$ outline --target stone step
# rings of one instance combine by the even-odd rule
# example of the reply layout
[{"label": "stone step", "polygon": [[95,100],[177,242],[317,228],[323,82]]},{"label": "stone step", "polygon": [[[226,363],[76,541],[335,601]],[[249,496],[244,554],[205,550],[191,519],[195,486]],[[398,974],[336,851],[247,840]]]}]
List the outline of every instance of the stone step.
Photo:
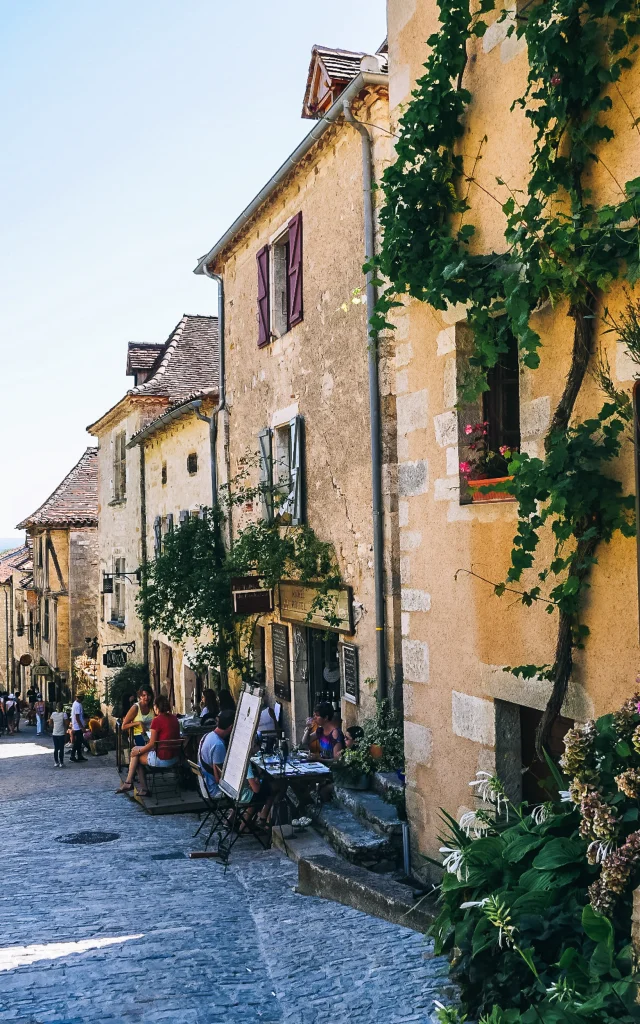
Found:
[{"label": "stone step", "polygon": [[402,836],[402,822],[394,805],[385,801],[377,792],[356,790],[336,785],[334,792],[334,799],[339,805],[352,813],[356,817],[373,825],[377,831],[392,836]]},{"label": "stone step", "polygon": [[404,785],[398,777],[397,772],[375,772],[373,779],[373,788],[382,798],[391,803],[398,804],[404,802]]},{"label": "stone step", "polygon": [[386,876],[375,874],[362,867],[348,863],[340,858],[319,855],[298,860],[298,892],[304,895],[311,895],[331,900],[416,931],[425,932],[437,915],[436,902],[432,895],[416,898],[412,888]]},{"label": "stone step", "polygon": [[319,825],[325,831],[332,846],[340,854],[353,863],[370,866],[394,856],[394,847],[392,837],[378,832],[360,822],[351,812],[335,804],[328,804],[323,807],[319,819]]}]

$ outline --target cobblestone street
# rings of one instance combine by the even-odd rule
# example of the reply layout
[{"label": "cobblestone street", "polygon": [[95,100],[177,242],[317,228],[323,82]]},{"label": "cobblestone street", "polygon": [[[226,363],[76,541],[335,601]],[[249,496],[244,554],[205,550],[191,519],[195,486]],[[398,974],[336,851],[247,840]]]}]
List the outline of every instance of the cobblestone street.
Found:
[{"label": "cobblestone street", "polygon": [[[330,902],[295,894],[297,868],[277,852],[237,845],[228,871],[214,861],[189,861],[185,854],[201,845],[192,838],[196,816],[151,817],[114,791],[118,783],[113,754],[54,770],[51,739],[36,739],[31,728],[0,740],[0,827],[3,873],[0,901],[0,1020],[9,1024],[69,1024],[168,1021],[178,1024],[231,1024],[235,1021],[302,1024],[426,1023],[447,982],[444,962],[428,957],[429,945],[421,935]],[[62,844],[55,839],[84,830],[117,831],[118,840],[94,846]]]}]

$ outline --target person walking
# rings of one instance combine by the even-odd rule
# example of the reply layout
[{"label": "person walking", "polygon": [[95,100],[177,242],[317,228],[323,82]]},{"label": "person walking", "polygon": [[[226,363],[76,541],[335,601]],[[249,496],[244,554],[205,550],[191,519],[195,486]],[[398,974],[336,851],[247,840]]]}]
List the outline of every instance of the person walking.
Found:
[{"label": "person walking", "polygon": [[5,711],[7,722],[7,729],[10,734],[15,733],[15,717],[16,703],[15,698],[12,692],[8,692],[5,698]]},{"label": "person walking", "polygon": [[51,714],[50,719],[53,728],[54,756],[54,767],[64,767],[64,750],[66,738],[66,732],[68,720],[68,716],[63,710],[63,706],[60,702],[56,704],[56,710]]},{"label": "person walking", "polygon": [[76,763],[88,760],[82,754],[84,730],[86,726],[83,707],[80,696],[76,696],[71,708],[72,749],[70,757],[70,761]]},{"label": "person walking", "polygon": [[42,735],[44,728],[44,722],[46,710],[46,705],[42,698],[42,694],[38,693],[35,705],[36,721],[37,725],[36,732],[37,735]]},{"label": "person walking", "polygon": [[15,730],[18,734],[20,732],[21,706],[21,700],[20,693],[16,690],[14,694],[16,704],[15,713]]}]

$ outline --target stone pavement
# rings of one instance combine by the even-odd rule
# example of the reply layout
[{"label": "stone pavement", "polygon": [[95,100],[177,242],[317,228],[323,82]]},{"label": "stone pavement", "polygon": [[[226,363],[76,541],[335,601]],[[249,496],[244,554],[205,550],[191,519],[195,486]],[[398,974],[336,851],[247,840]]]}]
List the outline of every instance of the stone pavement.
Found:
[{"label": "stone pavement", "polygon": [[[196,824],[195,814],[153,818],[115,791],[118,781],[113,754],[54,770],[51,741],[26,728],[20,735],[0,738],[0,851],[3,863],[0,896],[0,1020],[5,1024],[72,1024],[164,1021],[173,1024],[343,1024],[428,1024],[435,999],[443,999],[449,990],[444,961],[430,957],[430,947],[422,935],[330,902],[295,894],[297,868],[276,851],[262,852],[251,839],[237,845],[227,870],[214,861],[189,861],[185,855],[203,844],[191,838]],[[118,832],[117,840],[93,846],[61,844],[55,838],[86,830]]]}]

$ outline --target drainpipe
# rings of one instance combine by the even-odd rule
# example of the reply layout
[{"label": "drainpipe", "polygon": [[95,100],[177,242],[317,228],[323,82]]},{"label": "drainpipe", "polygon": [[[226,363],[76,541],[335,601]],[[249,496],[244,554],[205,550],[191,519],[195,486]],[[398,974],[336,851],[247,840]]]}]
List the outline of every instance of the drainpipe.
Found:
[{"label": "drainpipe", "polygon": [[6,650],[6,684],[8,690],[10,688],[9,675],[9,611],[8,590],[4,588],[5,606],[5,628]]},{"label": "drainpipe", "polygon": [[[144,440],[139,444],[140,460],[139,474],[140,482],[140,519],[142,574],[144,580],[146,581],[146,574],[148,558],[146,513],[146,469]],[[146,621],[143,621],[143,662],[145,666],[149,666],[149,629]]]},{"label": "drainpipe", "polygon": [[[377,696],[381,700],[387,696],[387,680],[384,585],[384,548],[382,486],[381,421],[378,367],[378,334],[371,321],[377,297],[373,269],[368,269],[366,276],[366,291],[368,326],[368,364],[372,475],[373,548],[376,628],[377,678]],[[366,127],[353,116],[350,99],[345,99],[343,105],[345,120],[360,133],[362,146],[363,194],[366,263],[370,264],[375,254],[375,233],[372,194],[373,172],[372,139]]]}]

